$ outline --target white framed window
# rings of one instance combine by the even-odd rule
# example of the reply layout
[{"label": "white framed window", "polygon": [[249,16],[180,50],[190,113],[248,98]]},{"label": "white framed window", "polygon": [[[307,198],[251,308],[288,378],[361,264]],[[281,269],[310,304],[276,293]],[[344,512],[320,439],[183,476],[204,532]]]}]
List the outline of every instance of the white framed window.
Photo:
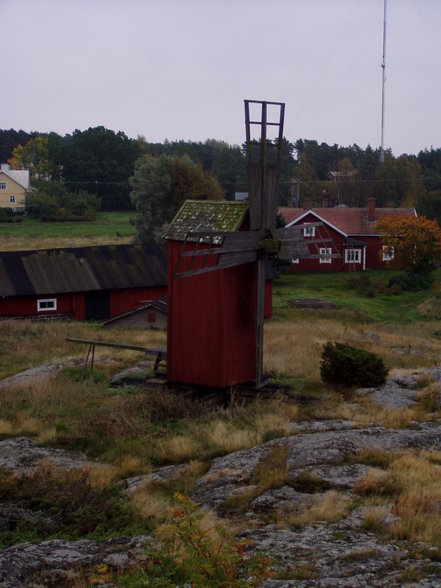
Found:
[{"label": "white framed window", "polygon": [[345,252],[345,263],[361,263],[362,256],[361,255],[361,249],[346,249]]},{"label": "white framed window", "polygon": [[291,264],[299,264],[300,260],[299,258],[295,258],[291,259]]},{"label": "white framed window", "polygon": [[392,261],[394,258],[394,247],[384,246],[382,248],[382,260],[386,262],[388,261]]},{"label": "white framed window", "polygon": [[9,198],[9,202],[11,203],[15,203],[16,200],[15,195],[10,195]]},{"label": "white framed window", "polygon": [[332,263],[332,257],[331,259],[332,249],[330,248],[320,248],[319,251],[319,256],[320,254],[319,260],[320,264],[325,263]]},{"label": "white framed window", "polygon": [[38,300],[37,301],[37,308],[38,312],[52,311],[57,310],[57,299],[40,299]]},{"label": "white framed window", "polygon": [[0,190],[6,190],[7,188],[6,182],[0,182]]},{"label": "white framed window", "polygon": [[315,237],[315,226],[312,226],[305,224],[303,229],[303,233],[304,237]]}]

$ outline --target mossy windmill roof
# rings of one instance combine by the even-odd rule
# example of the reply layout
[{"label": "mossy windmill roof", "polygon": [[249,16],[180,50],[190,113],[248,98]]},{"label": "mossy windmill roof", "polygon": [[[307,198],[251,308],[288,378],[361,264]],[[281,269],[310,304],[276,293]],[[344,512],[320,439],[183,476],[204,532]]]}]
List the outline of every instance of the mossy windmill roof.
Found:
[{"label": "mossy windmill roof", "polygon": [[180,209],[172,221],[165,236],[166,239],[179,241],[184,240],[190,231],[209,231],[230,232],[238,230],[242,223],[248,211],[248,203],[244,202],[187,200]]}]

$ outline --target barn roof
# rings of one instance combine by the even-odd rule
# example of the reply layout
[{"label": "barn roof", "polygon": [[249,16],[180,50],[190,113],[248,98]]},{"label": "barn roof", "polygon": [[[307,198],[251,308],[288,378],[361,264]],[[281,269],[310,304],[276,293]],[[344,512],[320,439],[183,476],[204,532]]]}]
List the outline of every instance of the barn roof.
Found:
[{"label": "barn roof", "polygon": [[164,238],[171,240],[185,240],[187,234],[191,231],[212,231],[229,232],[238,230],[242,223],[248,211],[248,202],[187,200],[180,209],[172,221]]},{"label": "barn roof", "polygon": [[375,208],[373,219],[368,221],[367,214],[367,208],[339,207],[333,208],[313,208],[309,209],[295,208],[279,208],[279,213],[282,214],[287,226],[291,226],[302,220],[307,214],[312,213],[318,220],[323,221],[336,229],[345,235],[377,235],[378,233],[375,228],[375,222],[388,217],[399,216],[417,216],[414,208]]},{"label": "barn roof", "polygon": [[125,288],[165,286],[167,282],[166,258],[157,244],[145,244],[143,245],[119,245],[23,251],[0,252],[0,296],[38,295],[99,290],[121,289]]}]

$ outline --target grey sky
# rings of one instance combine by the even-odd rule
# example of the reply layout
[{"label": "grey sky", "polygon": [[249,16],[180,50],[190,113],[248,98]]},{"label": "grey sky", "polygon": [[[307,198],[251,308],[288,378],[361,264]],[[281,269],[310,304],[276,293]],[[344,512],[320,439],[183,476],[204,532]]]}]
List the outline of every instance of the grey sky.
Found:
[{"label": "grey sky", "polygon": [[[380,136],[383,0],[0,0],[2,71],[0,127],[65,134],[99,125],[134,136],[144,135],[147,141],[220,139],[236,145],[244,141],[243,102],[244,98],[286,102],[285,136],[292,141],[302,137],[342,145],[379,146]],[[441,0],[388,0],[386,110],[385,147],[391,147],[395,155],[441,146]]]}]

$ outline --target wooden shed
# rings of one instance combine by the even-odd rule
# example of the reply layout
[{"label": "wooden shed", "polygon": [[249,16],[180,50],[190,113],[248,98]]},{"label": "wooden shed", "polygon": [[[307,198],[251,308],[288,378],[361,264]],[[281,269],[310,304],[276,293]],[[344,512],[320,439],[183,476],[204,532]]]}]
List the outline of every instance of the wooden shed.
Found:
[{"label": "wooden shed", "polygon": [[[256,367],[256,319],[257,301],[256,297],[257,263],[253,262],[234,267],[188,277],[179,278],[174,275],[181,251],[201,246],[197,238],[189,237],[189,232],[198,230],[228,232],[248,229],[248,202],[208,201],[190,201],[185,202],[172,222],[166,236],[168,243],[168,322],[167,345],[167,377],[168,381],[223,388],[254,380]],[[271,281],[267,281],[267,300],[271,301]],[[196,267],[201,261],[194,261]]]},{"label": "wooden shed", "polygon": [[106,321],[102,325],[103,328],[144,329],[167,329],[167,296],[160,299],[148,301],[140,307],[112,318]]},{"label": "wooden shed", "polygon": [[59,317],[80,320],[105,320],[141,306],[143,301],[160,298],[166,294],[167,280],[167,267],[166,258],[159,246],[155,244],[123,245],[4,252],[0,252],[0,317],[33,317],[44,318]]}]

